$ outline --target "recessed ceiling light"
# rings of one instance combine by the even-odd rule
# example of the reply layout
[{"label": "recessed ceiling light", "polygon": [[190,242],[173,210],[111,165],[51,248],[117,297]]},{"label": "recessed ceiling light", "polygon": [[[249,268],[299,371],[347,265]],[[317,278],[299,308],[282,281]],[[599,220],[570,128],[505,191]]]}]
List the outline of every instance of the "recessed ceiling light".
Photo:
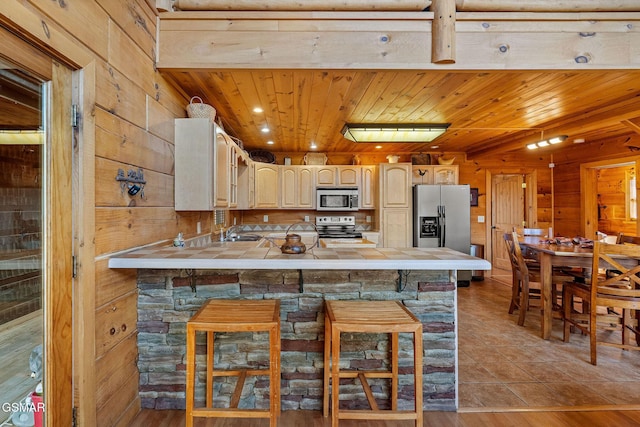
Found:
[{"label": "recessed ceiling light", "polygon": [[583,138],[577,138],[573,140],[573,143],[577,144],[584,143],[585,141],[585,139]]},{"label": "recessed ceiling light", "polygon": [[439,147],[439,145],[433,145],[429,148],[434,149],[438,149]]},{"label": "recessed ceiling light", "polygon": [[266,142],[268,145],[273,145],[274,143],[274,141],[270,140]]},{"label": "recessed ceiling light", "polygon": [[266,133],[268,133],[270,131],[268,127],[266,126],[264,126],[261,130],[261,132]]},{"label": "recessed ceiling light", "polygon": [[381,149],[383,147],[379,145],[378,145],[374,147],[377,149]]},{"label": "recessed ceiling light", "polygon": [[254,113],[262,113],[263,111],[264,110],[260,107],[255,107],[253,110]]},{"label": "recessed ceiling light", "polygon": [[310,148],[312,149],[316,149],[317,147],[318,146],[314,143],[311,143]]}]

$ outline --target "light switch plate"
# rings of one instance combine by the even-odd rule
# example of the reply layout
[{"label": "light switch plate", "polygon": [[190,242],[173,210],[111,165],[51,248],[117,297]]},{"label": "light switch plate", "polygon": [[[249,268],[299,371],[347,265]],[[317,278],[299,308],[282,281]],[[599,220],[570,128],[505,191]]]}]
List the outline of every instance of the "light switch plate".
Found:
[{"label": "light switch plate", "polygon": [[478,216],[477,219],[478,223],[484,223],[485,221],[485,217],[483,216]]},{"label": "light switch plate", "polygon": [[263,218],[263,222],[268,223],[268,215],[264,215]]},{"label": "light switch plate", "polygon": [[310,220],[310,217],[307,215],[304,216],[304,221],[307,222],[311,221]]}]

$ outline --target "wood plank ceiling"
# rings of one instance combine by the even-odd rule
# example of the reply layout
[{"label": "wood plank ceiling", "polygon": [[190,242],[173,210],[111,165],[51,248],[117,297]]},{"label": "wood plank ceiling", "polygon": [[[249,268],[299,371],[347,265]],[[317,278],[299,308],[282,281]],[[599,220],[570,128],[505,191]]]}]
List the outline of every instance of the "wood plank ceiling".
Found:
[{"label": "wood plank ceiling", "polygon": [[[451,123],[447,132],[432,143],[414,144],[382,144],[381,152],[398,153],[425,152],[466,152],[469,158],[523,149],[527,143],[561,134],[569,136],[565,144],[582,139],[590,143],[634,134],[640,121],[640,71],[539,71],[446,71],[302,70],[161,70],[188,97],[197,95],[215,107],[228,133],[240,139],[247,150],[268,150],[276,152],[308,152],[312,143],[317,145],[316,152],[375,152],[374,144],[356,144],[342,137],[341,130],[345,123]],[[261,107],[265,112],[253,113],[253,107]],[[261,131],[265,125],[271,130],[268,134]],[[273,145],[265,144],[272,139]]]}]

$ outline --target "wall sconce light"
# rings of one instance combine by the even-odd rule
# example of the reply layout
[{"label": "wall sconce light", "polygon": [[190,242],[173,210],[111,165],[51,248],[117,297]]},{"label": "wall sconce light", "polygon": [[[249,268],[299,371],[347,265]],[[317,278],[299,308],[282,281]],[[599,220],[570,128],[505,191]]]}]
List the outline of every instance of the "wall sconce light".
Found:
[{"label": "wall sconce light", "polygon": [[140,197],[144,199],[144,185],[147,183],[144,179],[143,172],[141,168],[139,168],[138,171],[130,170],[128,171],[126,177],[123,169],[118,169],[116,181],[120,182],[121,189],[124,194],[125,189],[130,196],[134,196],[140,193]]},{"label": "wall sconce light", "polygon": [[566,140],[569,137],[566,135],[561,135],[548,139],[549,140],[544,140],[534,143],[528,144],[527,147],[528,149],[532,150],[548,146],[558,144]]}]

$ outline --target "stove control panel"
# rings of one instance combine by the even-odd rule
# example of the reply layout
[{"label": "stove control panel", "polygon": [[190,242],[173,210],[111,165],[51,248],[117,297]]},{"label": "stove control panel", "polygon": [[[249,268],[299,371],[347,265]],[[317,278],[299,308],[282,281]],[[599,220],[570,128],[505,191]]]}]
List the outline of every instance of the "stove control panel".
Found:
[{"label": "stove control panel", "polygon": [[351,225],[355,226],[355,216],[317,216],[316,219],[316,225],[336,225],[349,226]]}]

